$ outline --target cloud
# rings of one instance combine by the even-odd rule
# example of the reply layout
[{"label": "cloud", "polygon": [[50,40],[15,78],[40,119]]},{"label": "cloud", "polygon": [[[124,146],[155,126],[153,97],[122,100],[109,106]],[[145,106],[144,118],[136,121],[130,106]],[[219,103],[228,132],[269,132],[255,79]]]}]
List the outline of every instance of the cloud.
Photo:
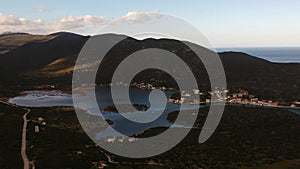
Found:
[{"label": "cloud", "polygon": [[123,16],[118,19],[112,22],[117,23],[140,23],[149,21],[153,19],[159,18],[161,15],[160,11],[156,10],[155,11],[149,12],[143,12],[133,11],[129,12]]},{"label": "cloud", "polygon": [[128,13],[116,20],[108,19],[103,16],[94,16],[90,15],[78,16],[69,16],[55,20],[49,23],[45,23],[42,19],[31,20],[24,18],[19,18],[12,15],[7,15],[0,13],[0,33],[9,31],[10,32],[24,32],[36,34],[47,34],[52,32],[63,31],[68,31],[83,34],[90,34],[96,31],[102,26],[112,21],[117,24],[120,23],[137,23],[146,22],[150,20],[155,18],[160,17],[159,11],[149,12],[143,12],[133,11]]},{"label": "cloud", "polygon": [[59,19],[49,23],[45,23],[43,20],[39,19],[33,20],[29,20],[25,18],[19,18],[12,15],[5,15],[1,13],[0,14],[0,33],[3,32],[23,32],[32,33],[45,34],[53,32],[62,31],[69,31],[79,33],[83,33],[83,34],[91,32],[87,32],[92,28],[96,28],[95,29],[100,27],[107,23],[108,20],[105,17],[101,16],[93,16],[89,15],[79,16],[68,16],[64,18]]},{"label": "cloud", "polygon": [[12,26],[21,25],[25,22],[26,22],[26,19],[22,18],[17,18],[12,15],[5,15],[1,13],[0,14],[0,25],[8,25]]},{"label": "cloud", "polygon": [[63,31],[67,31],[84,34],[89,34],[94,33],[94,31],[104,25],[108,22],[108,21],[109,20],[102,16],[96,16],[86,15],[82,16],[68,16],[64,18],[59,19],[52,23],[47,26],[51,29],[51,32]]},{"label": "cloud", "polygon": [[12,15],[5,15],[1,13],[0,14],[0,32],[27,32],[34,33],[32,32],[40,33],[44,32],[45,28],[46,28],[42,20],[41,19],[33,20],[29,20],[25,18],[19,18]]}]

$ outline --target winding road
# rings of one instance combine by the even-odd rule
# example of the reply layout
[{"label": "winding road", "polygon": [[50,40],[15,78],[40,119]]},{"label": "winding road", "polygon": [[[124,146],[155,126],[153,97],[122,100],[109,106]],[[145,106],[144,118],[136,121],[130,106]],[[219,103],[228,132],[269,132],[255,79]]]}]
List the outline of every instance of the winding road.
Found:
[{"label": "winding road", "polygon": [[23,121],[22,136],[21,151],[21,155],[23,162],[24,169],[30,169],[30,165],[31,167],[31,169],[35,169],[35,166],[34,161],[29,161],[26,151],[26,142],[27,126],[27,116],[30,112],[31,110],[27,108],[22,107],[12,104],[9,103],[5,101],[0,100],[0,102],[9,106],[17,107],[22,109],[26,111],[26,112],[23,116]]},{"label": "winding road", "polygon": [[29,169],[30,163],[27,156],[26,151],[26,140],[27,124],[27,117],[28,113],[32,110],[26,108],[22,108],[28,111],[23,115],[23,119],[24,123],[23,121],[22,137],[21,152],[21,156],[23,160],[24,168],[25,169]]}]

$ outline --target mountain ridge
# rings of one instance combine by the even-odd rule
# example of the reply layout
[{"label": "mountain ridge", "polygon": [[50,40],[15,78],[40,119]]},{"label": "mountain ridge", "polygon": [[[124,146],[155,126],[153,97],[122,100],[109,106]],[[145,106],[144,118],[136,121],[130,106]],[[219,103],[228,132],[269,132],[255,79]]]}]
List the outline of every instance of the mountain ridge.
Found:
[{"label": "mountain ridge", "polygon": [[[45,35],[52,38],[42,41],[33,40],[16,47],[8,52],[0,55],[0,71],[2,83],[10,83],[14,85],[21,84],[31,86],[36,86],[44,84],[57,84],[57,86],[64,86],[70,90],[71,84],[73,67],[77,57],[81,49],[90,36],[84,36],[68,32],[60,32],[49,35]],[[294,100],[300,98],[299,90],[300,86],[300,77],[299,73],[300,67],[300,63],[275,63],[240,52],[223,52],[218,53],[223,64],[227,79],[228,87],[232,89],[240,88],[249,90],[252,93],[259,96],[281,100]],[[105,57],[109,59],[103,59],[103,68],[98,69],[97,83],[109,83],[112,74],[120,62],[129,55],[136,51],[147,48],[161,48],[172,52],[185,61],[190,67],[198,81],[199,87],[208,90],[210,86],[207,74],[205,68],[197,56],[191,51],[189,51],[187,46],[183,43],[177,40],[167,39],[155,39],[151,38],[147,39],[139,40],[123,35],[118,35],[114,34],[114,36],[123,36],[127,37],[110,50]],[[165,85],[176,86],[172,78],[165,73],[160,71],[150,72],[145,71],[135,77],[134,81],[139,82],[154,83],[157,85]],[[163,83],[158,83],[158,81],[166,81]],[[213,52],[208,49],[205,50]],[[14,41],[14,39],[9,40]]]}]

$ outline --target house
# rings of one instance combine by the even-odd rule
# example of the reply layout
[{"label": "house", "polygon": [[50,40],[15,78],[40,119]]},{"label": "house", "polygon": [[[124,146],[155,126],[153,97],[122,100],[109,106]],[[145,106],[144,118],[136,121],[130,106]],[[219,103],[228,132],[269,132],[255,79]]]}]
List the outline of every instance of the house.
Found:
[{"label": "house", "polygon": [[239,91],[238,96],[239,97],[248,96],[248,92],[244,90],[240,90],[242,91]]},{"label": "house", "polygon": [[128,140],[129,142],[133,142],[137,140],[138,139],[134,137],[130,137]]},{"label": "house", "polygon": [[295,106],[296,107],[300,107],[300,101],[296,101],[293,103]]},{"label": "house", "polygon": [[34,128],[35,133],[39,133],[40,129],[39,131],[39,126],[37,125],[35,125]]},{"label": "house", "polygon": [[38,123],[41,123],[45,120],[41,117],[38,117],[37,120]]},{"label": "house", "polygon": [[257,103],[258,102],[258,98],[251,98],[251,102],[253,102]]},{"label": "house", "polygon": [[121,139],[120,137],[118,141],[121,143],[123,143],[125,138],[123,137],[121,137]]},{"label": "house", "polygon": [[81,150],[77,150],[79,151],[76,151],[77,156],[78,155],[82,155],[82,151]]},{"label": "house", "polygon": [[179,102],[181,104],[185,102],[186,100],[186,98],[181,98]]},{"label": "house", "polygon": [[200,92],[201,91],[197,89],[193,89],[194,94],[199,94]]},{"label": "house", "polygon": [[110,137],[105,140],[109,143],[114,143],[116,139],[115,135],[114,137]]},{"label": "house", "polygon": [[98,169],[103,169],[109,165],[102,163],[98,166]]}]

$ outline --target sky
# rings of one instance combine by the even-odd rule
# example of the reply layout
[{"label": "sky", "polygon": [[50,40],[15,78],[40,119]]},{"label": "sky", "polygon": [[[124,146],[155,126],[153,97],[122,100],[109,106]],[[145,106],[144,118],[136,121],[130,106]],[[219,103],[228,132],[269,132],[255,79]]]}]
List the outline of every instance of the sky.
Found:
[{"label": "sky", "polygon": [[181,18],[193,25],[209,39],[213,46],[218,47],[287,47],[300,46],[300,1],[296,0],[267,0],[263,1],[259,0],[196,0],[192,1],[172,0],[109,0],[75,0],[42,0],[0,0],[0,33],[8,31],[15,32],[26,32],[34,34],[46,34],[61,31],[68,31],[86,35],[92,34],[102,26],[115,19],[120,19],[126,22],[142,22],[152,17],[152,15],[165,14],[169,14]]}]

